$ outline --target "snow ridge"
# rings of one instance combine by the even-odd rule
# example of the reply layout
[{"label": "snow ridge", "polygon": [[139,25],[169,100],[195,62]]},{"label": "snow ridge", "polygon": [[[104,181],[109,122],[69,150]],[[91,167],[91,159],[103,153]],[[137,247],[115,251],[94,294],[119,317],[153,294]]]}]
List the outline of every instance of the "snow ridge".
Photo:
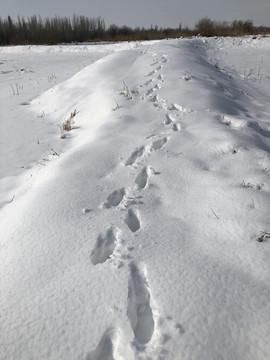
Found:
[{"label": "snow ridge", "polygon": [[[92,48],[95,60],[75,75],[49,89],[30,103],[28,98],[19,99],[23,106],[22,114],[32,114],[43,136],[35,146],[50,142],[50,154],[37,165],[33,156],[25,158],[21,190],[14,185],[3,202],[0,232],[1,245],[0,262],[4,293],[0,300],[0,327],[6,330],[1,335],[0,358],[18,358],[104,360],[142,360],[211,359],[267,360],[270,352],[268,341],[269,327],[269,260],[270,250],[268,237],[260,235],[269,233],[270,188],[268,175],[270,167],[269,83],[267,79],[270,64],[265,55],[270,49],[269,39],[245,39],[240,43],[235,39],[213,39],[195,38],[153,42],[112,45]],[[265,60],[258,71],[262,80],[251,81],[250,76],[244,76],[242,58],[255,66],[253,43]],[[72,128],[66,139],[60,139],[59,126],[75,107],[78,111]],[[11,76],[4,67],[1,76]],[[11,168],[6,167],[6,175],[12,174]],[[18,191],[13,199],[11,191]],[[8,177],[4,183],[8,190]]]}]

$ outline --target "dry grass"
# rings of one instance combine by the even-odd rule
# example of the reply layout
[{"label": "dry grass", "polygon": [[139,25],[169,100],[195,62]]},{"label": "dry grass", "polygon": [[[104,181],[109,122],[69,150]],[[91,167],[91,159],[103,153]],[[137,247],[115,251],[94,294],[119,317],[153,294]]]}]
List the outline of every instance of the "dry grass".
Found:
[{"label": "dry grass", "polygon": [[71,131],[72,127],[71,126],[71,120],[70,119],[66,120],[63,124],[62,127],[64,131]]},{"label": "dry grass", "polygon": [[61,131],[61,137],[63,140],[66,136],[65,132],[70,132],[72,130],[72,126],[71,124],[73,119],[76,115],[78,113],[76,109],[72,112],[71,111],[70,117],[62,124]]}]

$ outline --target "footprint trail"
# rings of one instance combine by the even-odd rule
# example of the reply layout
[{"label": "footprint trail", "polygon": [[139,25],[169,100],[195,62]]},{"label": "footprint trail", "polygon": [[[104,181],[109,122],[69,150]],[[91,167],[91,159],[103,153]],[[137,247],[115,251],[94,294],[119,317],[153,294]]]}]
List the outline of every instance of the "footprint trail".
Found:
[{"label": "footprint trail", "polygon": [[123,188],[121,188],[121,189],[113,191],[107,198],[107,200],[104,204],[103,202],[103,207],[109,209],[109,208],[118,206],[121,202],[126,194],[126,190]]},{"label": "footprint trail", "polygon": [[131,231],[134,232],[138,231],[140,228],[140,221],[138,216],[131,208],[130,210],[129,208],[128,213],[125,219],[125,222]]},{"label": "footprint trail", "polygon": [[128,159],[125,164],[126,166],[130,166],[133,165],[136,160],[143,155],[145,148],[146,147],[142,146],[138,148],[133,151]]},{"label": "footprint trail", "polygon": [[128,303],[127,314],[131,324],[134,334],[135,338],[135,342],[139,345],[144,345],[148,343],[151,339],[154,332],[154,322],[152,310],[150,304],[150,294],[147,280],[144,273],[146,271],[142,271],[133,263],[131,263],[130,268],[130,276],[128,290]]},{"label": "footprint trail", "polygon": [[137,185],[139,189],[141,189],[145,188],[147,184],[150,171],[149,167],[147,166],[145,166],[137,176],[135,180],[135,182]]},{"label": "footprint trail", "polygon": [[168,138],[167,137],[163,137],[163,138],[156,140],[152,143],[151,150],[156,150],[154,151],[161,149],[163,146],[168,140]]},{"label": "footprint trail", "polygon": [[109,228],[106,233],[105,236],[99,235],[96,242],[95,246],[91,253],[90,258],[93,265],[95,265],[99,263],[103,263],[112,255],[117,243],[117,237],[113,228]]}]

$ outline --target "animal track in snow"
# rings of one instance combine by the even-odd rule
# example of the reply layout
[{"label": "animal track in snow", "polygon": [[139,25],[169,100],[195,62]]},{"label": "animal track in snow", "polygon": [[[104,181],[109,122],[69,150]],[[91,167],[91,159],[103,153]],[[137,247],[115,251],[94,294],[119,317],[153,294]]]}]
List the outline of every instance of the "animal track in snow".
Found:
[{"label": "animal track in snow", "polygon": [[133,165],[136,160],[143,155],[145,148],[146,147],[142,146],[138,148],[133,151],[128,159],[125,164],[126,166],[130,166]]},{"label": "animal track in snow", "polygon": [[98,264],[99,263],[104,263],[112,254],[116,246],[117,242],[117,237],[113,228],[109,228],[111,229],[108,229],[104,237],[100,234],[97,239],[95,246],[91,253],[90,257],[93,264],[94,265]]},{"label": "animal track in snow", "polygon": [[146,76],[147,77],[149,77],[153,75],[157,72],[161,70],[162,68],[162,67],[160,64],[157,68],[149,72]]},{"label": "animal track in snow", "polygon": [[140,221],[138,216],[131,208],[130,210],[129,208],[128,213],[125,219],[125,222],[131,231],[134,232],[138,231],[140,228]]},{"label": "animal track in snow", "polygon": [[103,335],[96,349],[91,353],[86,356],[86,360],[119,360],[124,358],[127,359],[134,359],[134,355],[132,350],[129,344],[125,341],[124,341],[122,332],[118,329],[107,329]]},{"label": "animal track in snow", "polygon": [[174,322],[172,317],[170,316],[165,317],[167,318],[159,317],[158,318],[156,324],[156,329],[157,327],[156,333],[159,334],[158,340],[159,344],[159,347],[161,351],[160,354],[162,359],[164,359],[167,357],[162,357],[166,354],[168,355],[173,349],[174,345],[173,344],[177,343],[179,341],[179,337],[183,335],[185,333],[185,329],[183,327],[180,323],[176,323]]},{"label": "animal track in snow", "polygon": [[149,80],[143,84],[146,86],[147,86],[154,80],[152,79]]},{"label": "animal track in snow", "polygon": [[146,93],[147,96],[151,96],[155,91],[160,89],[162,87],[158,84],[157,83],[154,87],[149,89]]},{"label": "animal track in snow", "polygon": [[109,208],[118,206],[121,202],[126,194],[126,192],[124,188],[121,188],[121,189],[113,191],[107,198],[107,201],[103,203],[103,207],[105,208]]},{"label": "animal track in snow", "polygon": [[166,55],[163,55],[161,59],[163,63],[166,63],[168,60]]},{"label": "animal track in snow", "polygon": [[9,70],[5,71],[1,71],[0,73],[4,75],[4,74],[8,74],[13,72],[13,70],[7,71]]},{"label": "animal track in snow", "polygon": [[131,324],[135,337],[135,342],[139,345],[144,345],[148,343],[151,339],[154,331],[154,322],[152,310],[150,304],[150,293],[148,283],[145,274],[145,269],[140,270],[134,263],[130,263],[130,274],[128,290],[128,301],[127,314]]},{"label": "animal track in snow", "polygon": [[176,122],[174,122],[172,126],[172,130],[176,132],[181,130],[181,126],[180,123]]},{"label": "animal track in snow", "polygon": [[168,108],[168,110],[176,110],[183,113],[190,113],[191,111],[191,110],[180,105],[176,104],[171,104]]},{"label": "animal track in snow", "polygon": [[146,93],[147,97],[148,96],[152,95],[155,90],[152,88],[150,88]]},{"label": "animal track in snow", "polygon": [[151,150],[156,150],[154,151],[161,149],[162,147],[167,141],[168,140],[167,137],[163,137],[163,138],[156,140],[152,143]]},{"label": "animal track in snow", "polygon": [[155,74],[157,70],[155,69],[151,71],[145,76],[148,77],[149,77]]},{"label": "animal track in snow", "polygon": [[218,117],[225,125],[230,126],[235,128],[239,128],[244,126],[246,125],[246,121],[244,119],[231,116],[227,115],[219,114]]},{"label": "animal track in snow", "polygon": [[167,110],[167,105],[166,100],[163,100],[165,99],[159,97],[158,94],[154,94],[150,99],[150,101],[154,103],[153,105],[158,108],[160,109]]},{"label": "animal track in snow", "polygon": [[86,360],[94,360],[109,359],[113,360],[115,359],[114,355],[114,351],[115,335],[113,329],[108,329],[103,335],[95,351],[91,354],[87,355]]},{"label": "animal track in snow", "polygon": [[175,121],[175,120],[169,113],[168,115],[167,113],[166,118],[164,122],[165,125],[168,125]]},{"label": "animal track in snow", "polygon": [[165,121],[164,119],[164,124],[167,125],[171,125],[173,131],[179,131],[181,130],[181,126],[179,122],[178,122],[169,114],[167,114],[166,117]]},{"label": "animal track in snow", "polygon": [[153,102],[159,102],[160,100],[159,96],[156,94],[151,98],[152,103]]},{"label": "animal track in snow", "polygon": [[135,180],[135,182],[140,190],[146,187],[148,179],[148,177],[150,173],[150,168],[147,166],[145,166],[137,176]]},{"label": "animal track in snow", "polygon": [[262,135],[268,138],[270,138],[270,132],[269,130],[265,130],[262,128],[261,127],[257,121],[249,120],[243,118],[235,117],[228,115],[219,115],[218,118],[221,119],[222,122],[228,126],[235,128],[239,128],[246,127],[250,128]]}]

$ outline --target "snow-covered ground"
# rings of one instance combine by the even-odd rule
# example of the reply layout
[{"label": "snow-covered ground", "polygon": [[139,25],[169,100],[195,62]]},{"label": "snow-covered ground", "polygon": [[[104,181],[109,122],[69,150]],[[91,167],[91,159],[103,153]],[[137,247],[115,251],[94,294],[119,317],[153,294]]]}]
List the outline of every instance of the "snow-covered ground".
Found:
[{"label": "snow-covered ground", "polygon": [[[57,46],[0,47],[0,149],[0,358],[10,360],[109,360],[256,360],[268,360],[270,356],[270,239],[266,233],[270,233],[270,118],[270,37],[246,38],[198,38],[135,43]],[[72,114],[72,130],[63,132],[60,127]]]}]

